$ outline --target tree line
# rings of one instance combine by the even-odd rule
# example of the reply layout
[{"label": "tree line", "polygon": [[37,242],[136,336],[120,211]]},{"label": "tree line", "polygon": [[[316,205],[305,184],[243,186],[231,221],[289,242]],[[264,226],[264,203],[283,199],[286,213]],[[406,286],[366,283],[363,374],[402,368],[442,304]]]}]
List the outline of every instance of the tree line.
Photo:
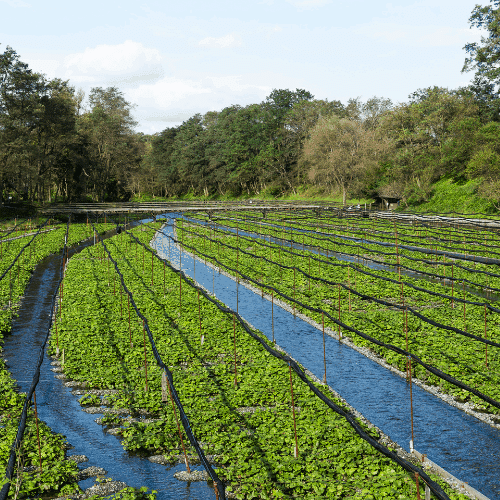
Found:
[{"label": "tree line", "polygon": [[499,0],[493,0],[488,7],[476,6],[469,21],[472,26],[485,28],[489,34],[479,44],[466,44],[467,57],[462,71],[476,71],[471,85],[452,90],[439,87],[420,89],[409,96],[407,102],[395,104],[386,98],[373,97],[364,102],[355,97],[346,103],[317,99],[305,89],[274,89],[264,101],[246,106],[233,105],[218,111],[196,114],[177,127],[167,128],[158,134],[148,135],[134,132],[133,106],[116,87],[91,89],[87,99],[66,81],[48,78],[31,70],[10,46],[0,56],[0,196],[39,202],[85,200],[89,201],[124,200],[139,196],[170,197],[191,193],[196,196],[233,196],[261,194],[277,196],[305,191],[317,194],[341,193],[343,197],[398,197],[405,203],[418,203],[429,198],[434,182],[444,177],[460,181],[475,179],[480,180],[480,194],[500,208],[500,100],[498,94],[500,47]]}]

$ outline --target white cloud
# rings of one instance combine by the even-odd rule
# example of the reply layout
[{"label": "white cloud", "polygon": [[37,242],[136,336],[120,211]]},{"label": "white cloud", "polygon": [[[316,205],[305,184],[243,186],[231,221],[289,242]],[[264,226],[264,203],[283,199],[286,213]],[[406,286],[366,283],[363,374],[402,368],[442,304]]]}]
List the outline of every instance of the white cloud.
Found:
[{"label": "white cloud", "polygon": [[239,46],[241,45],[241,41],[232,34],[229,34],[219,38],[213,37],[207,37],[199,41],[198,45],[201,46],[211,48],[229,48]]},{"label": "white cloud", "polygon": [[196,82],[191,80],[185,80],[171,77],[167,77],[153,84],[144,84],[135,89],[130,90],[128,94],[134,102],[141,102],[147,105],[163,108],[167,108],[179,101],[202,94],[211,94],[211,89],[203,86],[200,82]]},{"label": "white cloud", "polygon": [[209,76],[202,78],[198,81],[186,79],[172,78],[164,78],[150,85],[142,85],[126,92],[128,100],[137,104],[140,112],[139,120],[149,123],[147,130],[154,126],[157,130],[161,130],[161,125],[175,126],[197,113],[204,113],[211,110],[219,111],[226,107],[237,103],[243,106],[262,101],[267,94],[271,91],[271,87],[242,82],[243,77],[238,75],[228,76]]},{"label": "white cloud", "polygon": [[93,48],[86,48],[84,52],[68,55],[64,61],[64,65],[69,72],[76,75],[97,75],[101,76],[104,74],[124,75],[136,72],[145,67],[157,66],[161,59],[160,52],[156,49],[150,49],[145,47],[140,43],[129,40],[117,45],[99,45]]},{"label": "white cloud", "polygon": [[330,3],[331,3],[331,0],[285,0],[300,10],[306,10],[318,7],[321,7]]}]

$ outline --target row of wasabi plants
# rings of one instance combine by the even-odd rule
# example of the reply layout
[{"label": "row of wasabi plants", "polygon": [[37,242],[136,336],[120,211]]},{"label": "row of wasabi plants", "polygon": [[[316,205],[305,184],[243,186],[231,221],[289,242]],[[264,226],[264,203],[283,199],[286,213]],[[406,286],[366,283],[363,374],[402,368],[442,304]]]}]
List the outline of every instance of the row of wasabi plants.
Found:
[{"label": "row of wasabi plants", "polygon": [[[287,364],[268,353],[259,342],[250,336],[233,316],[220,310],[193,287],[181,280],[178,274],[128,234],[123,233],[106,241],[105,245],[118,266],[138,308],[146,317],[159,353],[173,374],[174,383],[196,437],[215,464],[218,476],[228,484],[227,490],[240,499],[263,498],[364,498],[413,499],[417,496],[415,478],[359,437],[345,419],[332,411],[289,368]],[[51,351],[64,350],[64,368],[66,376],[91,388],[112,389],[104,399],[84,395],[81,403],[108,406],[102,423],[118,426],[124,448],[145,455],[162,455],[174,464],[182,455],[182,445],[173,408],[167,396],[162,399],[162,373],[156,364],[141,321],[135,313],[102,244],[87,248],[69,260],[65,279],[63,307],[58,323],[58,334],[51,337]],[[156,223],[132,230],[141,243],[149,244],[161,223]],[[464,498],[440,482],[451,499]],[[185,434],[181,434],[191,460],[195,458]],[[378,432],[361,424],[369,434],[378,439]],[[333,397],[322,384],[315,384],[318,388]],[[420,480],[420,496],[425,494]],[[292,405],[290,376],[293,389]],[[268,342],[260,332],[255,333]]]},{"label": "row of wasabi plants", "polygon": [[[78,468],[75,462],[66,460],[66,451],[69,447],[65,437],[52,431],[43,421],[38,420],[38,427],[40,446],[40,454],[38,447],[37,429],[34,409],[32,405],[28,412],[26,430],[20,446],[17,450],[14,474],[9,491],[9,498],[49,498],[78,492],[77,478]],[[67,224],[44,220],[39,222],[40,226],[45,223],[41,231],[24,250],[12,269],[0,282],[0,342],[10,333],[12,325],[32,272],[36,265],[48,255],[59,252],[64,246]],[[25,394],[20,392],[15,381],[10,375],[3,357],[0,357],[0,471],[5,470],[10,453],[18,428],[19,420],[25,399]],[[0,263],[0,276],[5,272],[39,228],[33,225],[6,236],[10,239],[15,233],[24,237],[9,241],[0,238],[2,256]],[[74,244],[92,236],[91,228],[84,224],[69,224],[68,245]],[[147,493],[129,488],[121,494],[122,500],[131,500],[137,498],[147,498]],[[17,225],[12,221],[3,221],[2,227],[8,232]],[[111,224],[99,224],[97,228],[100,233],[115,227]],[[0,489],[5,483],[5,477],[2,473],[0,480]],[[22,234],[26,228],[26,235]]]},{"label": "row of wasabi plants", "polygon": [[[495,266],[464,261],[454,262],[462,267],[454,269],[454,288],[450,280],[426,279],[425,275],[408,275],[401,263],[399,273],[396,265],[391,270],[378,268],[369,260],[357,259],[357,252],[351,250],[349,257],[335,253],[344,243],[330,227],[323,237],[327,237],[330,245],[317,241],[317,235],[291,229],[287,221],[285,229],[271,227],[265,223],[220,219],[213,223],[198,215],[199,223],[193,218],[189,221],[178,221],[178,238],[189,248],[196,248],[218,266],[218,262],[252,279],[268,293],[266,286],[271,286],[300,303],[280,297],[297,310],[321,324],[322,314],[311,311],[302,305],[320,309],[349,326],[387,344],[391,344],[418,356],[422,361],[441,370],[496,401],[500,401],[499,348],[482,342],[484,338],[496,344],[500,343],[499,311],[495,306],[495,297],[488,299],[477,295],[481,279],[488,279],[490,287],[500,288],[500,275],[495,275]],[[500,414],[499,408],[439,377],[417,364],[412,375],[431,385],[436,385],[462,402],[470,402],[477,410]],[[368,348],[402,371],[407,370],[407,358],[351,332],[344,332],[354,343]],[[417,253],[397,248],[400,261]],[[325,316],[325,325],[337,333],[339,326]],[[493,276],[477,273],[481,269],[487,269]],[[252,236],[245,236],[245,232],[254,232]]]}]

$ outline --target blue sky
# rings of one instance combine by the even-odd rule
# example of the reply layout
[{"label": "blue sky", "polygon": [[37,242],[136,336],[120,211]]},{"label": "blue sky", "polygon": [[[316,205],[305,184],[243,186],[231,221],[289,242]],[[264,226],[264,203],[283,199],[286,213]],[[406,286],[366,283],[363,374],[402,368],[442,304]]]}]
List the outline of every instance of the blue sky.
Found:
[{"label": "blue sky", "polygon": [[374,95],[402,102],[417,89],[435,85],[452,88],[469,83],[473,74],[460,74],[465,56],[464,43],[480,40],[481,32],[469,29],[468,20],[476,0],[365,1],[349,2],[338,0],[260,0],[162,1],[154,0],[88,1],[74,5],[66,1],[0,0],[0,52],[9,44],[31,68],[53,78],[68,79],[73,86],[88,93],[91,87],[117,86],[136,107],[133,114],[139,123],[137,130],[152,133],[177,125],[196,113],[221,109],[232,104],[245,105],[263,101],[273,88],[305,88],[317,98],[346,102],[351,96],[366,100]]}]

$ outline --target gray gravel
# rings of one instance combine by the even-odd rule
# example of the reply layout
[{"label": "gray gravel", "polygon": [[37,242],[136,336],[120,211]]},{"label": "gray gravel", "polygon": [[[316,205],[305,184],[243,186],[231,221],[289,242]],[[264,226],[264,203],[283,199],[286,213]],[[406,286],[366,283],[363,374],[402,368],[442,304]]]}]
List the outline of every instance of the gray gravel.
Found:
[{"label": "gray gravel", "polygon": [[108,481],[110,482],[105,482],[94,485],[86,490],[85,491],[84,495],[80,497],[82,499],[87,498],[93,495],[107,496],[117,492],[127,487],[126,483],[119,481]]},{"label": "gray gravel", "polygon": [[210,479],[210,478],[206,471],[191,471],[193,472],[189,473],[186,471],[182,471],[174,473],[174,477],[179,480],[184,481],[206,481]]},{"label": "gray gravel", "polygon": [[93,466],[85,468],[79,471],[78,476],[78,481],[81,481],[90,477],[92,477],[103,476],[107,474],[106,470],[102,468],[94,466]]},{"label": "gray gravel", "polygon": [[77,463],[77,464],[79,463],[88,462],[88,457],[84,455],[75,455],[77,454],[73,455],[67,456],[67,460],[73,461]]},{"label": "gray gravel", "polygon": [[65,382],[64,385],[66,387],[80,388],[84,388],[89,384],[85,381],[67,381],[69,382]]}]

